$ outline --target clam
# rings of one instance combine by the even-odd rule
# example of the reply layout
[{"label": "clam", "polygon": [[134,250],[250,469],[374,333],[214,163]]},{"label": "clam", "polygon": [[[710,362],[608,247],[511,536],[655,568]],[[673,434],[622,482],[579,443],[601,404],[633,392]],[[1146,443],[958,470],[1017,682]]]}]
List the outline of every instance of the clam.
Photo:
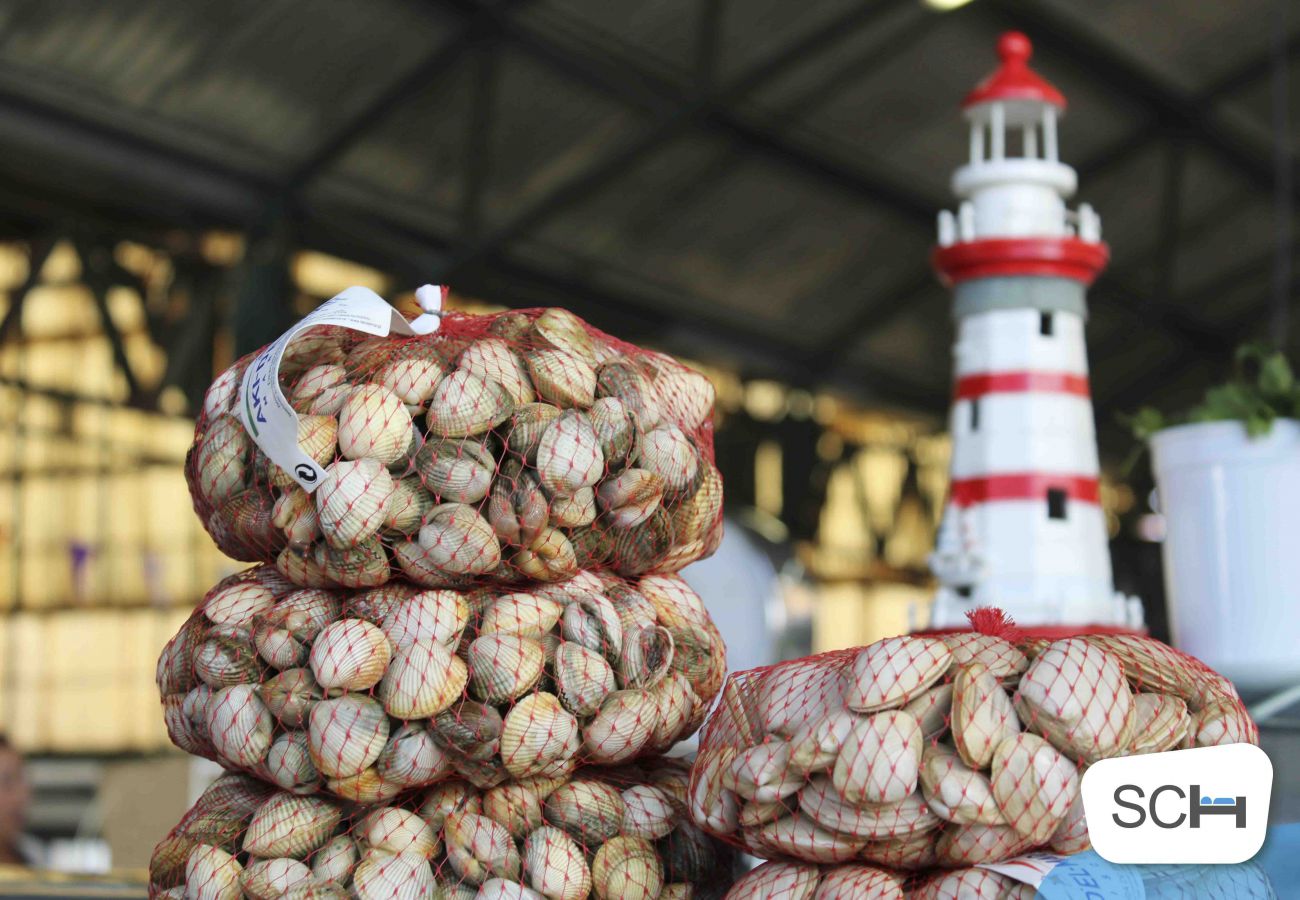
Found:
[{"label": "clam", "polygon": [[279,373],[282,378],[291,378],[298,373],[319,362],[340,363],[345,361],[344,338],[347,333],[344,329],[327,325],[318,325],[309,327],[295,335],[285,348],[280,362]]},{"label": "clam", "polygon": [[797,800],[799,811],[821,827],[836,833],[869,840],[879,840],[937,829],[942,823],[927,805],[921,794],[914,793],[897,802],[882,804],[852,805],[843,801],[829,778],[820,775],[812,778],[800,789]]},{"label": "clam", "polygon": [[209,594],[203,604],[203,615],[216,626],[248,626],[260,614],[272,607],[275,602],[275,596],[268,588],[253,582],[244,581],[221,586]]},{"label": "clam", "polygon": [[193,653],[203,638],[207,623],[191,617],[167,643],[160,654],[155,670],[155,683],[161,696],[188,692],[197,682],[193,667]]},{"label": "clam", "polygon": [[547,900],[543,895],[515,881],[499,878],[492,878],[485,881],[473,895],[476,900]]},{"label": "clam", "polygon": [[761,802],[769,802],[782,799],[798,791],[803,784],[804,773],[790,768],[790,743],[775,737],[764,743],[739,751],[729,769],[723,773],[723,785],[745,799]]},{"label": "clam", "polygon": [[535,463],[537,450],[543,435],[550,425],[561,415],[559,407],[546,403],[526,403],[518,407],[513,414],[505,431],[506,445],[511,452],[521,460],[530,464]]},{"label": "clam", "polygon": [[750,829],[775,820],[781,817],[792,813],[795,808],[794,803],[789,803],[785,800],[777,800],[765,802],[751,800],[746,802],[739,810],[738,822],[741,828]]},{"label": "clam", "polygon": [[321,534],[319,520],[314,498],[295,484],[285,488],[282,494],[275,501],[272,514],[272,524],[284,532],[289,545],[305,547],[313,542]]},{"label": "clam", "polygon": [[727,835],[735,832],[738,826],[739,802],[736,794],[725,787],[724,776],[730,769],[737,752],[733,746],[706,747],[699,752],[693,770],[688,795],[688,807],[693,821],[717,835]]},{"label": "clam", "polygon": [[597,498],[600,508],[613,528],[632,528],[645,522],[660,505],[664,490],[663,480],[659,475],[646,469],[631,468],[602,483],[597,491]]},{"label": "clam", "polygon": [[563,830],[550,826],[540,826],[530,831],[524,841],[523,854],[523,873],[534,889],[549,900],[585,900],[592,887],[592,877],[583,851]]},{"label": "clam", "polygon": [[480,798],[477,792],[464,782],[448,781],[439,784],[425,792],[423,801],[418,811],[436,832],[442,831],[446,818],[454,812],[465,811],[481,814]]},{"label": "clam", "polygon": [[1065,816],[1058,824],[1050,839],[1050,846],[1053,852],[1064,854],[1080,853],[1092,848],[1081,793],[1071,804]]},{"label": "clam", "polygon": [[664,880],[663,867],[653,844],[642,838],[624,835],[618,835],[606,841],[596,852],[591,865],[592,890],[599,900],[656,900],[662,891]]},{"label": "clam", "polygon": [[902,706],[927,689],[947,671],[952,661],[951,652],[943,640],[938,638],[904,636],[884,639],[862,649],[854,658],[850,688],[845,702],[848,708],[857,712],[870,712]]},{"label": "clam", "polygon": [[586,417],[597,437],[606,462],[612,466],[625,460],[635,440],[635,426],[622,401],[614,397],[603,397],[596,400],[586,412]]},{"label": "clam", "polygon": [[433,728],[435,735],[442,745],[459,755],[478,760],[489,760],[497,755],[504,721],[495,708],[476,701],[466,700],[434,718]]},{"label": "clam", "polygon": [[983,769],[988,767],[996,750],[1004,740],[1020,732],[1020,725],[1009,698],[992,672],[983,663],[973,662],[959,668],[953,682],[952,725],[954,742],[963,760],[972,768]]},{"label": "clam", "polygon": [[325,844],[332,835],[341,818],[341,810],[335,803],[318,798],[298,796],[288,793],[278,793],[264,803],[253,815],[243,839],[243,850],[253,856],[263,858],[285,858],[302,859]]},{"label": "clam", "polygon": [[1177,748],[1186,737],[1191,721],[1185,701],[1178,697],[1162,694],[1137,693],[1134,697],[1134,725],[1132,739],[1125,752],[1133,755],[1163,751]]},{"label": "clam", "polygon": [[396,651],[378,688],[377,696],[389,714],[402,719],[428,718],[443,712],[459,699],[467,680],[466,665],[441,644],[430,639],[414,642]]},{"label": "clam", "polygon": [[814,865],[784,862],[764,862],[737,880],[723,900],[766,900],[779,897],[785,900],[813,900],[820,876],[820,869]]},{"label": "clam", "polygon": [[394,480],[394,489],[386,504],[382,530],[388,534],[414,535],[424,523],[426,516],[435,504],[433,499],[425,489],[419,477],[410,476]]},{"label": "clam", "polygon": [[666,836],[677,824],[678,812],[672,798],[664,789],[651,785],[634,785],[620,792],[625,806],[621,833],[650,840],[657,840]]},{"label": "clam", "polygon": [[317,702],[310,712],[308,725],[309,747],[312,759],[319,771],[328,778],[344,778],[358,774],[373,764],[382,752],[389,737],[389,724],[387,716],[379,703],[367,696],[355,694],[346,694],[341,697]]},{"label": "clam", "polygon": [[431,509],[426,524],[419,531],[418,544],[422,551],[424,564],[437,570],[458,575],[481,575],[496,569],[501,561],[500,544],[490,524],[471,506],[454,503],[445,503]]},{"label": "clam", "polygon": [[487,497],[496,468],[496,462],[488,448],[476,440],[428,440],[415,455],[416,469],[424,486],[438,502],[449,502],[473,504]]},{"label": "clam", "polygon": [[290,545],[283,548],[276,557],[275,564],[278,571],[295,584],[306,587],[321,588],[334,586],[333,581],[326,574],[322,567],[317,561],[315,550],[319,545],[308,547],[297,547]]},{"label": "clam", "polygon": [[536,350],[527,354],[525,361],[538,396],[543,400],[561,408],[588,407],[594,402],[597,383],[596,371],[586,361],[561,350]]},{"label": "clam", "polygon": [[858,718],[842,709],[825,713],[817,718],[803,724],[793,731],[790,740],[790,763],[798,770],[805,772],[819,771],[832,765],[853,728]]},{"label": "clam", "polygon": [[404,601],[419,592],[419,587],[399,582],[392,582],[366,590],[348,594],[344,602],[344,612],[347,617],[361,619],[376,625],[382,624],[388,615]]},{"label": "clam", "polygon": [[[309,415],[298,416],[296,428],[296,440],[298,448],[322,467],[326,466],[334,459],[339,428],[338,421],[331,415]],[[283,489],[297,484],[292,475],[273,463],[270,468],[269,480],[272,486]]]},{"label": "clam", "polygon": [[683,543],[699,541],[704,545],[701,557],[716,550],[716,541],[720,540],[723,502],[723,486],[720,473],[714,464],[701,457],[699,483],[694,492],[679,500],[672,514],[671,522],[675,539]]},{"label": "clam", "polygon": [[943,830],[934,846],[935,860],[943,866],[970,866],[1001,861],[1015,856],[1032,845],[1009,825],[993,825],[973,824]]},{"label": "clam", "polygon": [[848,735],[832,769],[832,781],[842,797],[851,804],[876,803],[894,803],[902,800],[914,792],[917,786],[922,753],[922,739],[919,725],[913,717],[899,709],[875,714],[859,720]]},{"label": "clam", "polygon": [[382,619],[381,627],[395,649],[399,650],[416,642],[432,640],[451,650],[456,646],[469,621],[469,608],[462,594],[447,590],[429,590],[416,593],[397,601]]},{"label": "clam", "polygon": [[349,878],[358,858],[358,851],[352,838],[346,835],[340,835],[333,838],[311,857],[311,870],[314,877],[320,882],[344,884]]},{"label": "clam", "polygon": [[616,687],[613,670],[601,654],[573,641],[562,641],[556,651],[554,665],[554,678],[558,697],[565,708],[575,715],[586,718],[598,712],[604,700]]},{"label": "clam", "polygon": [[505,421],[510,415],[515,405],[507,391],[496,382],[484,379],[465,369],[457,369],[439,383],[430,400],[426,420],[430,435],[444,437],[468,437],[483,434]]},{"label": "clam", "polygon": [[395,396],[410,413],[421,409],[427,404],[445,373],[437,360],[429,358],[405,358],[391,361],[379,369],[374,378],[375,383]]},{"label": "clam", "polygon": [[[1018,900],[1022,897],[1032,898],[1038,895],[1033,888],[989,869],[971,867],[933,875],[915,887],[911,895],[916,900]],[[1020,888],[1028,888],[1028,894],[1022,894]]]},{"label": "clam", "polygon": [[954,687],[952,683],[937,685],[920,694],[901,708],[916,718],[921,728],[923,736],[927,741],[936,738],[948,728],[951,718]]},{"label": "clam", "polygon": [[594,341],[586,325],[576,315],[562,308],[548,308],[539,315],[532,325],[532,337],[537,345],[565,352],[594,365],[597,357]]},{"label": "clam", "polygon": [[436,882],[429,861],[417,854],[392,854],[380,851],[371,851],[364,856],[356,867],[352,881],[352,895],[358,900],[394,900],[398,898],[431,898],[435,896]]},{"label": "clam", "polygon": [[248,364],[242,360],[223,371],[212,383],[205,392],[202,410],[203,417],[212,418],[224,413],[234,413],[237,409],[239,395],[243,377]]},{"label": "clam", "polygon": [[1058,750],[1036,734],[1017,734],[1001,742],[992,761],[992,791],[1007,823],[1032,844],[1041,844],[1049,839],[1080,794],[1077,768]]},{"label": "clam", "polygon": [[1036,657],[1022,676],[1015,697],[1016,707],[1026,728],[1049,737],[1052,742],[1078,758],[1091,762],[1113,755],[1123,747],[1125,726],[1132,714],[1133,698],[1120,661],[1096,644],[1082,638],[1069,638],[1052,643]]},{"label": "clam", "polygon": [[1191,719],[1184,744],[1195,747],[1216,746],[1233,743],[1258,743],[1258,729],[1239,700],[1213,700],[1197,711]]},{"label": "clam", "polygon": [[562,604],[557,600],[536,592],[512,592],[494,599],[483,611],[479,628],[480,634],[503,633],[539,638],[550,632],[559,621],[563,610]]},{"label": "clam", "polygon": [[500,474],[492,484],[487,510],[487,518],[501,541],[518,546],[529,546],[548,523],[550,515],[549,503],[535,474],[521,469],[520,462],[508,459],[503,465]]},{"label": "clam", "polygon": [[600,593],[590,593],[570,602],[564,609],[562,616],[562,633],[565,640],[573,642],[595,652],[615,658],[623,652],[623,626],[617,609],[609,598]]},{"label": "clam", "polygon": [[550,521],[554,526],[566,528],[578,528],[589,525],[596,520],[596,502],[595,493],[592,488],[582,488],[570,495],[558,495],[553,498],[550,507]]},{"label": "clam", "polygon": [[616,359],[604,363],[597,369],[597,397],[617,397],[640,430],[649,430],[656,426],[661,418],[660,402],[653,389],[649,379],[627,359]]},{"label": "clam", "polygon": [[312,705],[323,697],[323,692],[307,668],[295,668],[281,671],[258,686],[258,693],[269,712],[282,724],[290,728],[299,728],[305,724]]},{"label": "clam", "polygon": [[344,548],[354,546],[378,533],[385,520],[387,503],[394,490],[393,478],[378,460],[369,458],[352,460],[339,460],[327,467],[315,493],[320,528],[327,541],[335,547]]},{"label": "clam", "polygon": [[575,749],[573,740],[578,733],[578,723],[571,713],[564,709],[554,695],[542,691],[527,696],[514,705],[504,719],[500,743],[500,757],[507,771],[515,778],[521,778],[544,771],[550,763],[562,758],[571,758]]},{"label": "clam", "polygon": [[548,823],[565,831],[584,847],[594,847],[613,837],[621,831],[625,810],[625,804],[619,791],[606,783],[592,779],[579,779],[559,786],[546,797],[543,806],[544,817]]},{"label": "clam", "polygon": [[374,765],[375,772],[381,779],[406,787],[415,787],[431,783],[449,774],[451,770],[450,763],[445,752],[438,744],[426,723],[406,722],[393,732]]},{"label": "clam", "polygon": [[524,577],[545,582],[559,581],[571,577],[578,571],[577,559],[573,546],[563,532],[553,527],[544,527],[530,544],[516,553],[512,560],[513,567]]},{"label": "clam", "polygon": [[251,767],[261,762],[270,746],[272,735],[272,716],[259,697],[255,685],[240,684],[221,688],[214,693],[206,706],[206,725],[208,738],[219,756],[237,765]]},{"label": "clam", "polygon": [[229,499],[244,488],[252,442],[242,423],[234,415],[222,414],[212,420],[198,443],[193,462],[199,496],[208,504],[218,505]]},{"label": "clam", "polygon": [[505,826],[513,838],[520,840],[542,824],[542,800],[529,784],[510,782],[492,788],[484,792],[482,799],[482,814]]},{"label": "clam", "polygon": [[697,593],[678,575],[651,575],[637,581],[637,588],[654,607],[658,623],[670,629],[676,629],[690,625],[707,627],[712,623],[703,601]]},{"label": "clam", "polygon": [[555,494],[569,496],[581,489],[594,486],[605,472],[605,462],[598,438],[585,416],[575,411],[566,411],[553,421],[541,436],[537,449],[536,466],[543,487]]},{"label": "clam", "polygon": [[826,870],[812,900],[857,900],[870,897],[874,900],[903,900],[904,894],[900,878],[892,873],[861,864],[845,864]]},{"label": "clam", "polygon": [[583,730],[583,741],[589,758],[600,764],[612,764],[627,761],[642,752],[651,744],[659,724],[660,709],[655,697],[646,691],[624,690],[610,693],[605,699],[599,711]]},{"label": "clam", "polygon": [[264,768],[271,781],[284,790],[300,794],[311,794],[316,792],[320,783],[320,775],[311,761],[306,734],[300,731],[283,732],[272,741],[265,758]]},{"label": "clam", "polygon": [[956,666],[969,666],[977,663],[985,666],[993,677],[999,681],[1017,677],[1029,666],[1028,658],[1012,644],[1002,638],[977,632],[963,632],[944,636],[943,640],[948,647]]},{"label": "clam", "polygon": [[502,704],[516,699],[531,690],[541,677],[545,659],[543,648],[537,640],[518,635],[487,633],[470,643],[466,656],[469,669],[470,693],[477,698],[491,704]]},{"label": "clam", "polygon": [[260,668],[255,650],[243,628],[235,626],[215,626],[209,632],[207,637],[195,650],[193,656],[193,672],[204,683],[214,688],[219,688],[237,684],[253,683],[259,680]]},{"label": "clam", "polygon": [[297,379],[288,398],[293,409],[301,415],[309,414],[333,416],[337,415],[351,390],[344,366],[334,363],[324,363],[310,367]]},{"label": "clam", "polygon": [[674,641],[672,633],[668,629],[658,626],[645,627],[626,635],[623,647],[623,654],[617,659],[621,683],[624,688],[646,689],[654,686],[668,674],[674,659]]},{"label": "clam", "polygon": [[[174,694],[163,697],[163,711],[164,721],[168,736],[174,745],[187,753],[203,756],[211,756],[215,751],[207,735],[206,717],[200,716],[197,720],[186,713],[186,702],[189,694]],[[205,695],[202,702],[205,706],[211,690],[205,685],[200,689]]]},{"label": "clam", "polygon": [[518,879],[521,869],[521,860],[514,841],[504,826],[483,815],[458,810],[447,815],[444,826],[444,837],[448,860],[453,870],[468,883],[480,884],[492,877]]},{"label": "clam", "polygon": [[633,457],[639,467],[658,476],[666,492],[680,492],[694,484],[699,470],[699,453],[680,428],[670,424],[662,424],[657,427],[642,433],[638,436]]},{"label": "clam", "polygon": [[184,895],[187,900],[240,900],[242,893],[240,878],[243,868],[236,858],[218,847],[200,843],[192,849],[185,865],[185,888]]},{"label": "clam", "polygon": [[387,779],[373,766],[349,776],[329,778],[326,783],[329,791],[338,797],[358,803],[370,805],[385,802],[392,799],[406,787],[400,782]]},{"label": "clam", "polygon": [[971,768],[950,748],[942,744],[932,744],[925,747],[920,774],[922,792],[935,814],[947,821],[962,825],[975,824],[1007,824],[993,793],[989,777],[982,772]]},{"label": "clam", "polygon": [[869,842],[862,850],[860,856],[862,860],[902,871],[922,869],[935,866],[937,835],[943,832],[922,831],[878,841]]},{"label": "clam", "polygon": [[711,418],[715,397],[715,390],[710,380],[702,374],[686,367],[668,357],[661,357],[662,364],[653,380],[653,389],[659,400],[659,405],[665,416],[686,431],[695,431]]},{"label": "clam", "polygon": [[805,815],[797,813],[765,824],[748,832],[746,836],[751,845],[762,852],[811,862],[826,863],[844,862],[855,857],[866,844],[867,840],[826,830]]},{"label": "clam", "polygon": [[313,883],[314,877],[311,870],[303,863],[294,859],[277,858],[251,861],[241,874],[239,881],[245,896],[251,900],[277,900],[292,888]]},{"label": "clam", "polygon": [[352,545],[342,548],[323,543],[316,545],[313,551],[317,567],[329,584],[349,588],[362,588],[380,586],[389,580],[391,569],[385,548],[377,537],[368,537]]},{"label": "clam", "polygon": [[362,847],[394,854],[411,854],[429,858],[438,851],[438,837],[436,831],[415,812],[395,807],[382,807],[372,811],[362,818],[355,832],[356,839]]},{"label": "clam", "polygon": [[388,668],[393,649],[386,635],[379,627],[362,619],[346,618],[335,622],[324,628],[315,640],[310,653],[310,664],[317,683],[328,693],[368,690],[380,682]]},{"label": "clam", "polygon": [[469,372],[482,379],[496,383],[503,389],[516,406],[534,401],[533,388],[524,363],[505,341],[495,338],[477,339],[463,351],[457,361],[458,368]]}]

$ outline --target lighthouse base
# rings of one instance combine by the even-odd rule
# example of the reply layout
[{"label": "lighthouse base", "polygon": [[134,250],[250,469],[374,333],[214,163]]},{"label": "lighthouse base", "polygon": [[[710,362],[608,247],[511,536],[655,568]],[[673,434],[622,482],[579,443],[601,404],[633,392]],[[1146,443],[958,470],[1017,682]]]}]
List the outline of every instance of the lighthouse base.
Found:
[{"label": "lighthouse base", "polygon": [[969,628],[967,612],[980,607],[996,607],[1002,610],[1024,629],[1049,628],[1065,628],[1075,633],[1098,630],[1126,632],[1146,630],[1140,599],[1116,592],[1106,596],[1080,596],[1065,598],[1016,597],[1006,592],[981,590],[981,586],[975,586],[966,593],[943,585],[936,594],[930,615],[929,630],[965,630]]}]

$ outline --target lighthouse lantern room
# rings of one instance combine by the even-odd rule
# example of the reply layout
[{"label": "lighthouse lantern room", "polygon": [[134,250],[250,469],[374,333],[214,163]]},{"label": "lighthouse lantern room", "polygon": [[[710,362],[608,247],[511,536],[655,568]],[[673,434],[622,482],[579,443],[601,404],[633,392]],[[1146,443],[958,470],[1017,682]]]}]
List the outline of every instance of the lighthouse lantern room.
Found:
[{"label": "lighthouse lantern room", "polygon": [[954,172],[951,186],[959,201],[957,212],[941,211],[933,260],[941,279],[953,289],[956,329],[954,398],[949,421],[953,444],[950,493],[930,564],[941,585],[932,612],[931,629],[964,628],[969,609],[990,605],[1001,607],[1023,626],[1123,631],[1142,627],[1141,603],[1114,591],[1104,514],[1100,504],[1099,467],[1084,338],[1086,290],[1108,261],[1099,217],[1086,203],[1073,212],[1065,204],[1077,188],[1076,171],[1059,160],[1057,125],[1067,106],[1062,94],[1027,65],[1033,49],[1024,34],[1004,33],[997,46],[1002,65],[968,95],[962,107],[970,128],[969,161]]}]

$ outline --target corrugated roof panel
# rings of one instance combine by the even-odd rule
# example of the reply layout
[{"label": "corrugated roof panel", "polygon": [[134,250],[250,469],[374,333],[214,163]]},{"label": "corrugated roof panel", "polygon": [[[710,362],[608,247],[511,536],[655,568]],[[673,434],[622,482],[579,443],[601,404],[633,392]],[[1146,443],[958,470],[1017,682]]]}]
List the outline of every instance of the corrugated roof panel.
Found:
[{"label": "corrugated roof panel", "polygon": [[692,72],[696,61],[700,4],[697,0],[660,0],[624,5],[603,0],[549,0],[549,2],[526,5],[518,15],[519,19],[562,40],[588,43],[606,51],[620,51],[653,60],[657,68],[665,71]]}]

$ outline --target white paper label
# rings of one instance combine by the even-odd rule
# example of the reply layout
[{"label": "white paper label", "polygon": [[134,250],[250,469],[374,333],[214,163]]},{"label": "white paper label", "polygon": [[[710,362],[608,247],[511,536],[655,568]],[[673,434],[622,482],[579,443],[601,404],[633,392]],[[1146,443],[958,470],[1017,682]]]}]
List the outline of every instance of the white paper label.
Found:
[{"label": "white paper label", "polygon": [[1033,853],[999,863],[976,864],[978,868],[988,869],[1034,887],[1038,888],[1048,873],[1065,858],[1060,854],[1044,853]]},{"label": "white paper label", "polygon": [[298,417],[281,390],[278,377],[279,367],[284,353],[292,339],[305,329],[318,325],[336,325],[378,336],[396,333],[410,336],[416,333],[399,312],[371,289],[351,286],[316,308],[260,353],[247,369],[241,384],[240,413],[245,428],[269,459],[288,473],[309,493],[316,489],[324,472],[323,468],[299,448],[297,441]]}]

